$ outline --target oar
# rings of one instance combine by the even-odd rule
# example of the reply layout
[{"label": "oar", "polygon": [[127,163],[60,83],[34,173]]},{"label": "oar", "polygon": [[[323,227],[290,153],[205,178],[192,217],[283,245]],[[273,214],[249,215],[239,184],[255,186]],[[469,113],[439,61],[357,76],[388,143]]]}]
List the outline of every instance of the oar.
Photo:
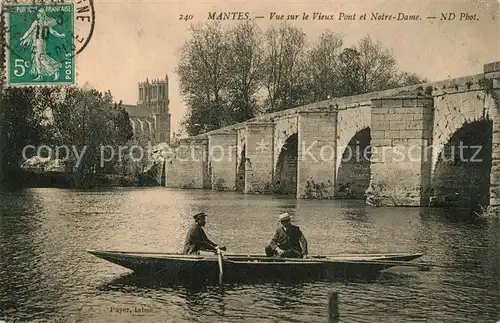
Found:
[{"label": "oar", "polygon": [[219,284],[221,284],[222,286],[223,280],[223,264],[222,253],[219,247],[217,245],[216,250],[218,259],[219,271]]}]

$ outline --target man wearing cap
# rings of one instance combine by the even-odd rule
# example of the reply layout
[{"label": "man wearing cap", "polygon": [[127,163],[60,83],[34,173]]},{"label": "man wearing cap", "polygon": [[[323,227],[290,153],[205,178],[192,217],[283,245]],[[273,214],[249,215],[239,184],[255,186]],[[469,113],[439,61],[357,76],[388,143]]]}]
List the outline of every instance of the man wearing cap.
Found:
[{"label": "man wearing cap", "polygon": [[269,257],[276,256],[290,258],[307,258],[308,251],[307,246],[307,242],[299,227],[291,224],[289,213],[282,213],[279,217],[281,224],[280,228],[278,228],[269,245],[265,249],[266,255]]},{"label": "man wearing cap", "polygon": [[[216,251],[217,244],[208,239],[202,227],[205,226],[205,219],[206,215],[203,211],[193,216],[195,223],[190,229],[187,234],[184,247],[183,254],[199,254],[199,251]],[[218,248],[225,251],[227,249],[224,247]]]}]

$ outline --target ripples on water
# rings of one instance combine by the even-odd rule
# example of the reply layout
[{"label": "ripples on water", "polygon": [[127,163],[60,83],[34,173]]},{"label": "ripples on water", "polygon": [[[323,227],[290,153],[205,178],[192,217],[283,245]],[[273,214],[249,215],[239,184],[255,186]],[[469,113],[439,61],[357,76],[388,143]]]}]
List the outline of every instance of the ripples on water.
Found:
[{"label": "ripples on water", "polygon": [[[367,208],[362,201],[308,201],[266,196],[255,196],[194,190],[170,190],[164,188],[93,190],[34,189],[13,193],[0,193],[0,317],[30,321],[126,322],[242,322],[326,322],[328,291],[338,291],[341,322],[497,322],[500,318],[500,225],[449,220],[449,216],[441,211],[412,208]],[[374,282],[302,282],[295,284],[268,283],[194,287],[184,286],[170,286],[137,280],[125,269],[84,253],[86,249],[99,249],[180,252],[187,228],[192,224],[191,215],[200,211],[208,212],[207,229],[213,239],[227,245],[229,252],[263,253],[263,248],[273,234],[277,224],[277,214],[286,211],[294,214],[294,221],[306,234],[311,254],[358,252],[425,252],[422,261],[448,266],[423,272],[409,270],[385,273]],[[138,309],[143,313],[116,313]]]}]

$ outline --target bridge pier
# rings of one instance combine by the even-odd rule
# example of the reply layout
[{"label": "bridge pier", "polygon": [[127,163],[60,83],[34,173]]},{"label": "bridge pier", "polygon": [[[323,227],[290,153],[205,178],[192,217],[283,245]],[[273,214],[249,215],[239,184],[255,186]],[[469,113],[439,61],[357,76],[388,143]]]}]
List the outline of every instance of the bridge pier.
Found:
[{"label": "bridge pier", "polygon": [[235,190],[236,183],[237,149],[237,136],[236,132],[223,132],[221,133],[213,133],[208,136],[209,166],[210,164],[210,180],[212,189],[220,191],[231,190],[229,191]]},{"label": "bridge pier", "polygon": [[326,199],[334,197],[335,191],[335,183],[337,152],[337,110],[329,112],[298,112],[298,149],[297,172],[297,198],[313,198]]},{"label": "bridge pier", "polygon": [[173,157],[165,166],[166,187],[193,188],[206,188],[207,175],[207,155],[206,151],[207,147],[207,140],[205,139],[186,138],[180,140],[179,144]]},{"label": "bridge pier", "polygon": [[273,180],[274,141],[274,123],[270,122],[250,122],[246,124],[245,151],[246,162],[245,169],[245,184],[244,193],[268,193],[271,187]]},{"label": "bridge pier", "polygon": [[371,178],[370,185],[367,191],[367,203],[383,206],[418,206],[426,204],[429,197],[432,146],[433,112],[433,97],[425,97],[413,96],[411,97],[395,97],[376,99],[372,99],[372,121],[373,129],[372,133]]}]

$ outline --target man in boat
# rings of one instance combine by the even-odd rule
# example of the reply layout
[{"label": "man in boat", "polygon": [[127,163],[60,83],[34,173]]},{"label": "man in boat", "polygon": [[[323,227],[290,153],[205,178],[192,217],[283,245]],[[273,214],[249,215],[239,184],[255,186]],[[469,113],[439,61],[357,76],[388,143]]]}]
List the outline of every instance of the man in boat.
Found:
[{"label": "man in boat", "polygon": [[[208,239],[203,229],[206,223],[205,219],[206,215],[203,211],[193,216],[195,223],[190,229],[187,234],[184,247],[183,254],[199,254],[200,250],[207,251],[211,251],[216,252],[217,244]],[[218,248],[225,251],[227,249],[224,247],[220,247]]]},{"label": "man in boat", "polygon": [[277,230],[270,243],[265,249],[266,255],[270,257],[274,256],[290,258],[307,258],[308,252],[306,239],[299,227],[291,224],[290,214],[284,213],[279,216],[279,218],[281,225]]}]

